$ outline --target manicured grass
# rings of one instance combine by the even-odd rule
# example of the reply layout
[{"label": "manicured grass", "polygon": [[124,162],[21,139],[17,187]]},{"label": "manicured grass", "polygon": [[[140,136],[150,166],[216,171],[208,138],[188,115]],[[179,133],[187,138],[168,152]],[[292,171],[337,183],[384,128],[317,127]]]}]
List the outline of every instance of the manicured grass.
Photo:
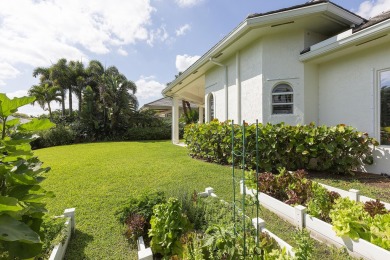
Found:
[{"label": "manicured grass", "polygon": [[174,146],[169,142],[118,142],[114,143],[97,143],[55,147],[35,151],[36,155],[48,166],[52,168],[43,184],[44,188],[55,192],[56,198],[47,201],[47,206],[51,213],[61,215],[65,208],[76,207],[76,222],[77,231],[75,236],[71,241],[66,257],[68,259],[136,259],[136,250],[130,250],[127,242],[122,234],[122,229],[114,214],[116,208],[121,207],[129,197],[148,190],[175,191],[179,190],[191,192],[195,190],[202,191],[208,186],[212,186],[220,196],[228,200],[232,197],[231,177],[231,168],[212,164],[190,158],[187,154],[186,148]]},{"label": "manicured grass", "polygon": [[[231,167],[213,164],[193,159],[187,155],[187,149],[173,145],[167,141],[158,142],[127,142],[97,143],[54,147],[35,151],[36,155],[48,166],[52,168],[43,184],[44,188],[55,192],[56,198],[47,201],[47,206],[51,213],[61,215],[65,208],[76,207],[76,234],[72,239],[65,259],[136,259],[136,249],[131,249],[124,237],[122,228],[115,216],[116,209],[122,207],[130,197],[146,191],[155,190],[162,190],[169,194],[176,194],[180,191],[185,192],[202,191],[209,186],[213,187],[218,196],[227,201],[232,201]],[[267,210],[262,208],[260,215],[266,222],[267,228],[286,241],[294,245],[292,235],[296,229]],[[323,255],[328,259],[346,259],[344,255],[331,248],[317,242],[314,259],[323,259]]]}]

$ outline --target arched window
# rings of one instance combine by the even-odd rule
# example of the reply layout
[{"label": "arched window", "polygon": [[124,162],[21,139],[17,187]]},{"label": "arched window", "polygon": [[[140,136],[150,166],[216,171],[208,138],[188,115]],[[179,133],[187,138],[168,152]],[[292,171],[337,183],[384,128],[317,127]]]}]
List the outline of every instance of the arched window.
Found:
[{"label": "arched window", "polygon": [[211,92],[209,95],[208,102],[209,119],[211,121],[215,118],[214,103],[214,96]]},{"label": "arched window", "polygon": [[272,92],[272,114],[293,114],[293,90],[291,86],[287,84],[283,83],[275,86]]}]

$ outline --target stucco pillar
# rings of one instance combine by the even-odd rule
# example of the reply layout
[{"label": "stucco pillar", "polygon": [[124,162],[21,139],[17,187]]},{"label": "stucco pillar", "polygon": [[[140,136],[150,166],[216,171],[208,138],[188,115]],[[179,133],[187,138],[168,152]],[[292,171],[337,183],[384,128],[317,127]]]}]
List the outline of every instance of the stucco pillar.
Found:
[{"label": "stucco pillar", "polygon": [[204,108],[201,106],[199,106],[199,111],[198,115],[199,115],[198,123],[201,124],[203,123],[204,112]]},{"label": "stucco pillar", "polygon": [[172,143],[176,144],[179,143],[179,101],[178,97],[173,97],[172,102]]},{"label": "stucco pillar", "polygon": [[225,65],[225,83],[224,87],[225,95],[225,121],[228,120],[229,113],[228,108],[229,107],[228,100],[228,67],[229,66]]}]

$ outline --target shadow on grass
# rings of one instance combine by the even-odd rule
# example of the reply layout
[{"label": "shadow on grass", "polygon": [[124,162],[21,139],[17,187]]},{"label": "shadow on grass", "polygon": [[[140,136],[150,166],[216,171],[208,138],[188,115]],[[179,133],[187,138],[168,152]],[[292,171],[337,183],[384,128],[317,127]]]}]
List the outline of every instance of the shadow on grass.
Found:
[{"label": "shadow on grass", "polygon": [[63,259],[86,259],[84,260],[90,259],[85,255],[84,251],[86,247],[94,238],[90,235],[86,233],[84,233],[76,229],[75,234],[72,235],[70,242],[66,251],[65,258]]}]

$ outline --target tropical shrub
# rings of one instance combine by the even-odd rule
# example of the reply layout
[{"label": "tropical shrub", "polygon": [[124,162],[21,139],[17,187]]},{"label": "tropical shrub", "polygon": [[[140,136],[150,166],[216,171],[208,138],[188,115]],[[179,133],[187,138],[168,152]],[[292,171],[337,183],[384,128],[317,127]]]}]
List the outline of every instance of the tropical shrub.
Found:
[{"label": "tropical shrub", "polygon": [[39,138],[38,138],[31,143],[33,149],[43,148],[55,146],[66,145],[73,144],[75,140],[76,136],[75,132],[69,127],[67,126],[61,125],[57,125],[54,128],[38,132]]},{"label": "tropical shrub", "polygon": [[42,174],[48,172],[50,168],[42,168],[42,163],[33,153],[31,149],[30,142],[36,138],[34,134],[37,131],[46,130],[54,125],[47,119],[40,120],[35,118],[26,123],[21,123],[19,118],[8,120],[8,117],[20,107],[34,101],[35,97],[26,97],[10,99],[4,94],[0,94],[0,127],[1,133],[0,150],[0,247],[1,257],[8,257],[9,259],[20,258],[31,258],[40,254],[43,246],[42,240],[44,235],[41,231],[41,227],[44,215],[46,211],[45,206],[44,199],[54,196],[52,192],[48,192],[41,187],[40,183],[44,178]]},{"label": "tropical shrub", "polygon": [[[372,145],[378,145],[377,141],[366,134],[358,131],[351,127],[342,124],[333,127],[317,126],[313,124],[292,126],[281,123],[273,125],[269,124],[258,124],[258,162],[256,158],[256,124],[245,125],[245,133],[246,165],[246,169],[255,169],[257,163],[260,170],[276,172],[278,168],[283,167],[289,170],[306,169],[339,173],[349,172],[355,170],[364,163],[373,164]],[[214,121],[204,124],[192,124],[186,126],[184,137],[191,156],[213,162],[224,164],[233,163],[231,154],[232,148],[232,134],[234,130],[234,151],[242,152],[242,128],[238,125],[231,125],[230,121],[222,122]],[[242,158],[236,155],[234,164],[238,166]]]}]

